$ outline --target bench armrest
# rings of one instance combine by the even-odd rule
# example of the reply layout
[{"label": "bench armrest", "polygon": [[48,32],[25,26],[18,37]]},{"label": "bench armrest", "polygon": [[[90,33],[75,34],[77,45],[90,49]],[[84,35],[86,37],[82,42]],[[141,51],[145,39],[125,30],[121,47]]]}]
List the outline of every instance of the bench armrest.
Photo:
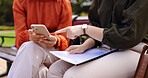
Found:
[{"label": "bench armrest", "polygon": [[133,78],[148,78],[148,46],[146,45],[145,45],[141,54],[137,68],[136,72],[135,73],[135,77]]},{"label": "bench armrest", "polygon": [[1,48],[5,40],[3,39],[6,38],[15,38],[15,36],[0,36],[2,40],[0,44],[0,46]]}]

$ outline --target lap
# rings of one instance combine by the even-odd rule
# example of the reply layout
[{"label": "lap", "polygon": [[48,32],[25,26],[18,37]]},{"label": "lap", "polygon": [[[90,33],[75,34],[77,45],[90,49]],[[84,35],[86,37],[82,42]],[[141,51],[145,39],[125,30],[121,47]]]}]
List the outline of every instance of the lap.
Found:
[{"label": "lap", "polygon": [[78,66],[74,66],[67,70],[65,73],[63,78],[131,78],[133,76],[137,66],[140,55],[140,54],[137,53],[131,50],[126,50],[124,51],[116,52],[103,57],[98,59],[91,62],[86,63]]},{"label": "lap", "polygon": [[63,78],[64,73],[71,67],[73,66],[73,65],[62,60],[57,60],[59,61],[54,62],[49,68],[47,75],[47,78]]},{"label": "lap", "polygon": [[59,49],[54,48],[56,47],[48,48],[44,47],[40,45],[39,45],[36,43],[32,41],[28,41],[30,42],[26,42],[22,44],[18,51],[18,55],[16,56],[20,55],[24,55],[22,56],[26,55],[25,58],[31,57],[34,63],[36,63],[36,61],[39,62],[43,61],[41,62],[44,63],[48,68],[49,66],[49,65],[56,61],[57,59],[58,61],[58,58],[51,54],[49,51],[54,51]]}]

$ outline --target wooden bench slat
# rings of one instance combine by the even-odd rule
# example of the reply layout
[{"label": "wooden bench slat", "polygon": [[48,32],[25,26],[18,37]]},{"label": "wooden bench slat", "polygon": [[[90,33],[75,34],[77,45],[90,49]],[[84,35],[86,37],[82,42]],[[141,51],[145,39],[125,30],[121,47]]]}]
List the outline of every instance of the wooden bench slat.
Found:
[{"label": "wooden bench slat", "polygon": [[16,57],[2,52],[0,52],[0,58],[1,58],[9,62],[13,62],[15,58]]},{"label": "wooden bench slat", "polygon": [[9,62],[13,62],[17,53],[17,50],[9,47],[0,47],[0,58],[2,58],[8,61]]},{"label": "wooden bench slat", "polygon": [[0,47],[0,52],[6,53],[13,56],[16,56],[17,50],[15,50],[9,47]]}]

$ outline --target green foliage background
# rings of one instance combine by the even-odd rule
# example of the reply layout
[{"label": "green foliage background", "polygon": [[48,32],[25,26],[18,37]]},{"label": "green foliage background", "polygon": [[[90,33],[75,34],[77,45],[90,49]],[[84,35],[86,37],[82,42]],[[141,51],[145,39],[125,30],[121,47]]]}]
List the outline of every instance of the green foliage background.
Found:
[{"label": "green foliage background", "polygon": [[[0,0],[0,31],[3,30],[14,30],[14,28],[13,23],[14,25],[13,20],[13,11],[12,10],[13,0]],[[78,15],[83,14],[83,16],[85,12],[86,14],[87,15],[89,7],[90,6],[82,6],[82,3],[88,0],[76,0],[76,3],[71,3],[72,7],[73,14]],[[15,40],[13,37],[12,39],[6,38],[5,42],[3,46],[12,46],[14,44]],[[13,33],[0,33],[0,35],[10,36],[14,36],[15,34],[15,32],[11,32]],[[1,39],[0,37],[0,41],[1,43]]]},{"label": "green foliage background", "polygon": [[[13,24],[13,14],[12,10],[13,0],[0,0],[0,25],[4,25],[13,26],[14,22]],[[73,14],[78,15],[80,15],[83,11],[83,13],[87,13],[89,8],[89,6],[82,6],[82,3],[87,1],[91,1],[89,0],[75,0],[76,2],[75,3],[71,3],[72,7]]]},{"label": "green foliage background", "polygon": [[13,15],[12,10],[13,0],[0,0],[0,25],[13,25]]},{"label": "green foliage background", "polygon": [[[4,42],[2,46],[13,46],[15,43],[15,38],[4,38]],[[9,32],[7,33],[0,33],[0,36],[7,36],[14,36],[15,34],[15,32]],[[2,41],[1,37],[0,38],[0,44]]]},{"label": "green foliage background", "polygon": [[72,10],[73,14],[80,15],[82,13],[88,13],[89,7],[91,6],[82,6],[82,3],[87,1],[89,0],[75,0],[78,1],[75,3],[71,3],[72,7]]}]

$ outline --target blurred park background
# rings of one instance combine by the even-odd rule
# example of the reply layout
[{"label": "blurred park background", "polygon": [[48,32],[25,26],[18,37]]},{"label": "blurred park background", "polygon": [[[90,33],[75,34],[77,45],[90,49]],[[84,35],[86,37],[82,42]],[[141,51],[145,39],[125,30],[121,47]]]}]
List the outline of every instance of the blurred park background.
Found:
[{"label": "blurred park background", "polygon": [[[14,0],[0,0],[0,36],[15,36],[14,26],[13,15],[12,9],[13,1]],[[72,7],[73,15],[84,16],[88,16],[88,10],[91,4],[92,0],[70,0]],[[15,41],[15,38],[5,38],[5,41],[3,45],[1,46],[10,46],[14,45]],[[6,61],[5,61],[1,59],[0,60],[0,74],[4,72],[5,72],[6,66]],[[2,40],[0,37],[0,44]]]}]

